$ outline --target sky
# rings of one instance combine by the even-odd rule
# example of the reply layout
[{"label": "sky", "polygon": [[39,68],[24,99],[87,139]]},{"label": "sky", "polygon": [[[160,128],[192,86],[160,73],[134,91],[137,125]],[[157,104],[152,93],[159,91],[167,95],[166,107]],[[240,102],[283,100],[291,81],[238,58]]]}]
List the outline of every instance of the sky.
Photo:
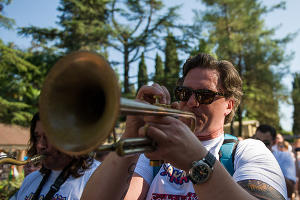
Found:
[{"label": "sky", "polygon": [[[11,4],[5,7],[4,6],[3,14],[7,17],[15,19],[16,23],[15,30],[10,30],[0,29],[0,38],[6,42],[13,42],[21,48],[26,48],[30,46],[31,39],[18,36],[16,28],[26,26],[32,25],[40,27],[57,27],[56,23],[58,20],[57,16],[58,14],[57,7],[59,4],[59,0],[13,0]],[[264,18],[267,27],[278,27],[275,37],[280,38],[289,33],[300,31],[300,25],[299,21],[300,17],[300,11],[299,13],[300,4],[300,0],[287,0],[286,9],[284,10],[278,10],[269,14]],[[292,88],[292,81],[293,79],[291,73],[300,72],[300,36],[298,35],[291,43],[287,45],[286,51],[295,53],[294,57],[289,64],[291,74],[287,74],[283,80],[283,83],[290,92]],[[183,22],[191,21],[193,17],[192,9],[199,8],[200,3],[196,0],[164,0],[163,2],[168,6],[181,4],[179,12]],[[292,127],[292,119],[293,105],[280,103],[280,114],[281,118],[280,123],[284,130],[291,131]],[[264,0],[262,4],[270,5],[277,1]],[[153,69],[147,69],[150,73],[154,71]],[[134,67],[131,71],[138,71]],[[118,72],[122,74],[122,69]]]}]

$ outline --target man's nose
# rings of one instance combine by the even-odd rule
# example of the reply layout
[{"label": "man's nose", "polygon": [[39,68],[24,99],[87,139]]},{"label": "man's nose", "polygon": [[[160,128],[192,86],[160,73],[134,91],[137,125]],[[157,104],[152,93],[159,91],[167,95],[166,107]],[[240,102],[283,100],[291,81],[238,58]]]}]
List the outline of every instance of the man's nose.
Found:
[{"label": "man's nose", "polygon": [[190,97],[187,102],[187,105],[190,107],[198,107],[199,106],[199,102],[197,101],[194,92]]}]

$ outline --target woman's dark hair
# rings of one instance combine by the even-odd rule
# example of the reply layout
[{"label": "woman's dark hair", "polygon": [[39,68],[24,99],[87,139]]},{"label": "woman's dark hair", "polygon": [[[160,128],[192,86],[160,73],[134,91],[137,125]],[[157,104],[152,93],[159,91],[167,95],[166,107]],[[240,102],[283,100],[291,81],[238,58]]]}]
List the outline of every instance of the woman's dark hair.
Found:
[{"label": "woman's dark hair", "polygon": [[[90,167],[93,163],[93,156],[89,155],[82,155],[80,156],[72,157],[71,165],[70,166],[68,170],[69,170],[70,175],[71,175],[75,178],[79,177],[83,175],[85,170],[90,168]],[[31,157],[37,155],[37,151],[36,147],[37,141],[35,135],[35,129],[38,121],[40,121],[39,113],[35,113],[31,121],[30,129],[30,133],[29,148],[27,152],[28,156]],[[50,170],[48,169],[47,169],[43,166],[40,170],[41,173],[45,173]]]},{"label": "woman's dark hair", "polygon": [[183,77],[180,78],[177,83],[178,85],[182,85],[186,76],[190,70],[197,67],[198,68],[216,70],[218,73],[221,85],[220,92],[224,93],[226,99],[231,98],[234,100],[234,107],[230,114],[228,114],[225,118],[224,124],[231,122],[240,103],[243,94],[242,89],[242,81],[237,70],[235,68],[230,62],[223,60],[219,61],[209,55],[204,53],[201,53],[193,57],[187,59],[183,66]]}]

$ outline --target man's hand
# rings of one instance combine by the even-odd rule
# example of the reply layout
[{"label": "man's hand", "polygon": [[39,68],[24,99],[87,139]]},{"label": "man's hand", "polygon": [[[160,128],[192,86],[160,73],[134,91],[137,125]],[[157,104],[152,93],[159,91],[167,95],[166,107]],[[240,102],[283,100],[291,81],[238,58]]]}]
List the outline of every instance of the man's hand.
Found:
[{"label": "man's hand", "polygon": [[145,116],[144,119],[148,126],[146,131],[144,127],[140,128],[139,131],[140,136],[146,136],[154,140],[157,144],[157,150],[153,152],[144,154],[149,158],[155,160],[164,160],[165,162],[169,162],[174,166],[183,170],[188,171],[190,168],[193,161],[201,159],[207,154],[207,150],[206,150],[198,139],[190,129],[189,127],[179,120],[175,118],[170,117]]},{"label": "man's hand", "polygon": [[[170,95],[168,91],[164,86],[160,86],[159,84],[155,83],[151,86],[142,86],[138,92],[137,97],[136,95],[136,100],[140,102],[154,104],[156,100],[155,101],[155,97],[158,97],[160,105],[161,104],[170,104]],[[127,116],[126,121],[126,128],[125,132],[122,137],[123,138],[134,137],[138,137],[138,130],[139,128],[144,126],[145,124],[143,117],[144,116]]]}]

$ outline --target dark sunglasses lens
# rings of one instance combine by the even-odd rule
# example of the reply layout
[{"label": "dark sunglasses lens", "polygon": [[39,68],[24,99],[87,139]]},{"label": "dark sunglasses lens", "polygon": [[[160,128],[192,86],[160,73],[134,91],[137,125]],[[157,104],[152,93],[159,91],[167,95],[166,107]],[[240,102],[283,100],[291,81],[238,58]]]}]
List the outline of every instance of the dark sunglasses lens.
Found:
[{"label": "dark sunglasses lens", "polygon": [[197,91],[196,94],[197,101],[201,104],[209,104],[213,102],[215,95],[215,93],[207,91]]},{"label": "dark sunglasses lens", "polygon": [[188,101],[190,97],[192,92],[188,88],[182,87],[176,87],[175,92],[175,97],[177,101]]}]

